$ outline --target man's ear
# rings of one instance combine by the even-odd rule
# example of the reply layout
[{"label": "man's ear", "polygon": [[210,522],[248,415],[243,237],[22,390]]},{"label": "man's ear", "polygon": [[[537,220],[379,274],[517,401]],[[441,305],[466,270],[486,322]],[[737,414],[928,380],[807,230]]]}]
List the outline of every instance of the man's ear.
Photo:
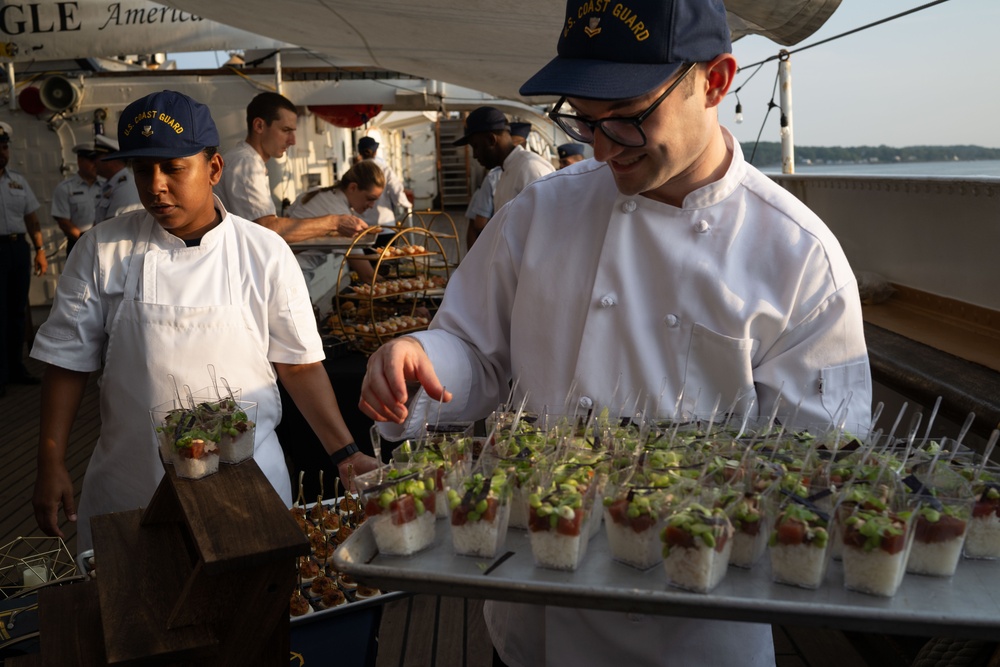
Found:
[{"label": "man's ear", "polygon": [[262,134],[265,130],[267,126],[266,121],[262,118],[253,118],[252,125],[252,129],[255,134]]},{"label": "man's ear", "polygon": [[725,97],[733,83],[737,68],[736,60],[730,53],[724,53],[707,63],[705,72],[706,78],[706,106],[710,108],[718,106]]}]

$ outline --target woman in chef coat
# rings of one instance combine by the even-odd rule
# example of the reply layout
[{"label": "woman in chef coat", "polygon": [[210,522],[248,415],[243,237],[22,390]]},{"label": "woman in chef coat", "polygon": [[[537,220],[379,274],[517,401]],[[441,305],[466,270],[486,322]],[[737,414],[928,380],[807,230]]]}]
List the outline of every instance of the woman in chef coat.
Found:
[{"label": "woman in chef coat", "polygon": [[[207,107],[178,92],[160,91],[131,103],[121,115],[118,130],[120,158],[129,159],[144,209],[104,222],[81,240],[62,274],[50,317],[38,332],[31,356],[49,364],[44,377],[38,467],[33,503],[38,524],[46,534],[62,536],[57,517],[60,505],[69,521],[78,521],[78,551],[91,548],[90,516],[146,506],[163,473],[148,411],[175,396],[175,382],[197,388],[209,384],[208,365],[242,391],[243,400],[258,402],[255,460],[285,503],[291,505],[290,479],[274,430],[281,416],[276,381],[279,377],[345,478],[350,464],[356,473],[374,468],[375,460],[360,453],[344,423],[322,362],[324,356],[302,275],[288,246],[276,233],[228,213],[211,191],[223,172],[218,133]],[[103,368],[101,396],[101,433],[86,473],[78,512],[65,460],[67,440],[90,372]]]}]

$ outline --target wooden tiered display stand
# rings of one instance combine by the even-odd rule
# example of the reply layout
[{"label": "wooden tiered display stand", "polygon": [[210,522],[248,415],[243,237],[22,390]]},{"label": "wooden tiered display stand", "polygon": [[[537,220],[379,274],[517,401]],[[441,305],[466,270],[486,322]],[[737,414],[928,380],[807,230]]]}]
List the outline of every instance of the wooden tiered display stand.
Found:
[{"label": "wooden tiered display stand", "polygon": [[[428,322],[417,323],[412,320],[418,315],[418,306],[427,305],[431,318],[436,307],[433,300],[441,298],[452,268],[438,234],[421,227],[399,228],[383,248],[354,255],[373,261],[375,279],[358,287],[366,289],[367,293],[338,294],[333,315],[328,322],[331,332],[365,353],[371,353],[390,338],[425,329]],[[355,247],[362,248],[369,240],[365,237],[385,230],[370,228],[361,233],[347,252],[350,257]],[[426,281],[423,287],[403,287],[404,282],[416,279]],[[421,245],[425,250],[415,253],[406,250]],[[457,240],[457,235],[442,237]],[[433,279],[434,285],[425,284]]]},{"label": "wooden tiered display stand", "polygon": [[101,665],[251,665],[256,666],[287,665],[290,652],[288,603],[295,584],[295,558],[309,553],[308,542],[256,463],[252,459],[237,465],[221,465],[218,473],[200,480],[178,479],[171,465],[146,509],[96,516],[91,520],[98,575],[94,581],[42,591],[38,598],[42,653],[7,661],[9,666],[86,667]]}]

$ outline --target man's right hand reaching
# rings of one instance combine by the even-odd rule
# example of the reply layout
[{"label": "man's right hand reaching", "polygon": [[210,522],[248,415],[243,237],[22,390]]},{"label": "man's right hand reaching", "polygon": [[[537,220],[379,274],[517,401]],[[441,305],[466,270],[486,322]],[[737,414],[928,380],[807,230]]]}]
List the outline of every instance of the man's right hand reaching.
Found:
[{"label": "man's right hand reaching", "polygon": [[452,396],[440,383],[429,358],[420,343],[413,337],[404,336],[390,341],[382,346],[369,358],[365,377],[363,381],[359,406],[365,414],[377,421],[403,423],[409,414],[406,405],[409,398],[406,382],[418,382],[432,400],[449,402]]},{"label": "man's right hand reaching", "polygon": [[352,238],[368,228],[367,222],[356,216],[347,214],[330,216],[335,219],[336,225],[331,231],[335,231],[338,236],[346,238]]}]

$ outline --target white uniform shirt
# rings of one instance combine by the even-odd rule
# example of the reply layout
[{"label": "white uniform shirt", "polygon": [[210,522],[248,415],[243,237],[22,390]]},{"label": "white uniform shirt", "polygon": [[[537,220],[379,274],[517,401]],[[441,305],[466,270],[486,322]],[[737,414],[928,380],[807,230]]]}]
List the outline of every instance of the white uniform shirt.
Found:
[{"label": "white uniform shirt", "polygon": [[[140,277],[141,301],[169,305],[204,306],[229,302],[223,230],[226,225],[235,225],[244,272],[241,297],[248,305],[269,362],[299,364],[321,361],[325,355],[299,268],[287,244],[277,234],[247,220],[229,214],[216,202],[225,216],[222,223],[202,237],[200,246],[187,248],[185,242],[154,223],[150,251],[174,252],[176,261],[156,264],[156,280]],[[60,277],[56,306],[38,331],[31,357],[71,370],[89,372],[102,367],[108,328],[123,298],[124,279],[139,225],[147,212],[133,212],[108,223],[102,223],[80,238]],[[148,294],[145,285],[158,285],[158,293]]]},{"label": "white uniform shirt", "polygon": [[[308,248],[296,252],[295,257],[306,281],[311,301],[323,311],[329,307],[329,302],[325,298],[333,287],[345,287],[350,283],[349,270],[341,276],[344,257],[344,252]],[[336,187],[304,193],[298,197],[288,210],[288,216],[292,218],[308,218],[329,215],[355,215],[344,192]]]},{"label": "white uniform shirt", "polygon": [[504,161],[502,167],[503,171],[496,186],[493,199],[494,212],[499,211],[502,206],[512,199],[528,185],[542,176],[556,171],[551,162],[537,154],[527,150],[517,145]]},{"label": "white uniform shirt", "polygon": [[494,194],[498,182],[503,172],[499,166],[487,172],[481,185],[475,192],[471,198],[465,214],[466,219],[474,220],[478,215],[489,220],[493,215],[495,211],[494,206]]},{"label": "white uniform shirt", "polygon": [[412,205],[405,193],[403,181],[382,157],[376,155],[373,159],[383,172],[386,183],[382,193],[375,206],[364,212],[360,217],[370,226],[379,225],[389,227],[394,227],[397,220],[398,211],[404,210],[408,212],[412,209]]},{"label": "white uniform shirt", "polygon": [[[755,393],[759,414],[768,414],[780,391],[786,416],[798,409],[799,423],[831,423],[842,402],[850,405],[846,423],[867,425],[870,417],[871,386],[857,284],[839,243],[825,225],[799,201],[744,161],[740,146],[725,132],[734,155],[724,178],[690,193],[679,208],[641,196],[620,195],[607,165],[588,159],[532,183],[505,208],[500,209],[449,282],[444,301],[429,331],[416,334],[454,400],[441,406],[418,391],[404,426],[382,425],[383,433],[392,440],[416,434],[428,418],[454,421],[484,417],[508,394],[508,379],[518,378],[516,405],[527,392],[529,410],[566,405],[568,392],[581,408],[620,410],[624,395],[642,392],[651,410],[663,390],[659,416],[670,417],[677,397],[684,388],[684,415],[709,415],[718,395],[726,407],[741,393]],[[656,664],[667,653],[679,664],[754,664],[754,651],[765,651],[757,660],[774,661],[768,627],[647,617],[639,623],[622,614],[525,606],[515,615],[509,605],[488,603],[487,619],[502,656],[512,667],[551,664],[573,664],[578,654],[588,664]],[[555,616],[577,620],[572,637],[556,632]],[[622,639],[630,636],[629,659],[623,659]]]},{"label": "white uniform shirt", "polygon": [[221,180],[215,187],[215,193],[220,199],[225,207],[234,215],[253,221],[276,214],[275,202],[271,194],[265,160],[244,139],[233,149],[224,154],[223,159],[225,165]]},{"label": "white uniform shirt", "polygon": [[[305,193],[299,196],[288,209],[288,216],[294,218],[306,218],[319,217],[327,215],[356,215],[352,210],[345,194],[339,187],[333,187]],[[304,200],[308,197],[308,202]]]},{"label": "white uniform shirt", "polygon": [[95,222],[102,222],[133,211],[144,210],[142,206],[132,172],[127,168],[123,168],[102,185],[102,192],[95,209]]},{"label": "white uniform shirt", "polygon": [[97,177],[93,183],[89,183],[78,174],[74,174],[59,183],[53,191],[50,214],[54,218],[68,219],[74,226],[82,232],[91,228],[95,222],[95,212],[97,203],[101,195],[104,179]]},{"label": "white uniform shirt", "polygon": [[24,216],[36,211],[40,206],[38,201],[25,178],[19,173],[6,168],[0,176],[0,213],[2,217],[0,221],[0,236],[26,233],[26,227]]}]

